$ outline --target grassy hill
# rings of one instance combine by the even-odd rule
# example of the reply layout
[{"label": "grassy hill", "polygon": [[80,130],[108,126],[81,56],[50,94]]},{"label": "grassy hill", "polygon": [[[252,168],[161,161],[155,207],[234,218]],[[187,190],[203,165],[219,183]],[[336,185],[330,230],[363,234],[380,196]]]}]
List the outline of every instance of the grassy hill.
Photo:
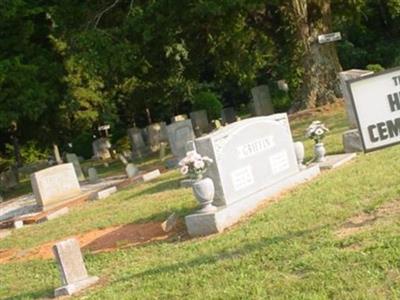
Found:
[{"label": "grassy hill", "polygon": [[[366,155],[360,154],[355,161],[338,169],[326,172],[314,180],[285,193],[262,207],[251,217],[220,234],[202,238],[189,239],[181,228],[169,236],[131,246],[122,239],[118,250],[97,253],[85,249],[85,260],[89,273],[101,277],[100,283],[76,296],[83,299],[247,299],[281,298],[286,299],[377,299],[400,298],[400,221],[399,178],[397,172],[400,168],[400,148],[397,146]],[[88,203],[72,210],[67,216],[41,224],[21,229],[0,241],[0,256],[8,251],[16,252],[14,259],[0,264],[0,298],[5,299],[26,299],[51,297],[54,289],[60,285],[59,275],[53,259],[24,259],[31,250],[43,244],[100,229],[129,224],[155,224],[164,220],[170,213],[175,212],[182,218],[195,208],[196,204],[190,190],[179,188],[180,173],[171,170],[158,180],[122,191],[104,200]],[[291,124],[295,140],[302,140],[305,129],[312,120],[321,119],[331,130],[325,141],[329,153],[342,152],[341,135],[347,128],[343,108],[334,106],[293,118]],[[306,141],[308,158],[312,155],[312,142]]]}]

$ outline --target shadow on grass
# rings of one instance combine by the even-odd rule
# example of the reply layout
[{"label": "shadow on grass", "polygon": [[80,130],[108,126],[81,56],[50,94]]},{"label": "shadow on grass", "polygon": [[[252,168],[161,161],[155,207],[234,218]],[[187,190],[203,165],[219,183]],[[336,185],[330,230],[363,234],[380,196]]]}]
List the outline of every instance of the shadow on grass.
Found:
[{"label": "shadow on grass", "polygon": [[141,191],[137,193],[135,193],[135,196],[138,196],[147,195],[159,193],[170,190],[175,190],[180,188],[180,183],[181,179],[179,178],[177,179],[173,179],[166,181],[161,181],[161,182],[157,184],[144,189]]},{"label": "shadow on grass", "polygon": [[209,264],[214,264],[221,261],[243,257],[243,256],[266,247],[270,246],[296,238],[302,237],[326,227],[326,225],[312,229],[302,230],[288,233],[287,235],[264,238],[254,243],[248,243],[241,247],[234,250],[228,248],[212,255],[204,255],[186,262],[182,262],[160,267],[156,267],[134,275],[124,277],[116,281],[117,282],[129,281],[139,277],[148,276],[152,276],[164,273],[170,273],[181,272],[186,268],[194,268]]},{"label": "shadow on grass", "polygon": [[54,297],[54,290],[50,289],[43,289],[39,291],[34,291],[21,294],[5,298],[2,299],[6,300],[15,300],[34,299],[50,299]]}]

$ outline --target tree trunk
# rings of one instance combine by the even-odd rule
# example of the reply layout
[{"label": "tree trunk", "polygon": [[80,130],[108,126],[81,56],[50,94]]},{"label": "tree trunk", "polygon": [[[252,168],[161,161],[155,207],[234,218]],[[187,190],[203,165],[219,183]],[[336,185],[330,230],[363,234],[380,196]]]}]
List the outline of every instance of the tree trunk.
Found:
[{"label": "tree trunk", "polygon": [[301,69],[301,78],[302,82],[299,87],[294,93],[294,100],[291,111],[295,111],[303,109],[316,107],[336,101],[338,97],[341,97],[338,74],[341,70],[341,66],[338,57],[334,43],[319,44],[318,39],[318,35],[332,32],[332,25],[330,0],[291,0],[287,5],[290,25],[294,30],[295,47],[296,47],[294,56],[297,64]]}]

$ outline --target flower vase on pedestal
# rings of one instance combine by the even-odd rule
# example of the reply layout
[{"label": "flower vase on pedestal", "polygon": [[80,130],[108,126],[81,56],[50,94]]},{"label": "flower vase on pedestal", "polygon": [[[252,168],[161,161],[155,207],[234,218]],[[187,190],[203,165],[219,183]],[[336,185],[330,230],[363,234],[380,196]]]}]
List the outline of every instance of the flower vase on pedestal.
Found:
[{"label": "flower vase on pedestal", "polygon": [[214,198],[215,190],[214,185],[212,179],[211,179],[207,177],[206,178],[202,178],[198,179],[194,182],[192,186],[193,192],[199,204],[200,208],[201,209],[196,212],[200,213],[204,213],[211,212],[216,210],[216,207],[212,205],[213,200]]},{"label": "flower vase on pedestal", "polygon": [[321,142],[314,144],[314,149],[315,161],[317,162],[321,162],[325,161],[325,157],[326,151],[323,143]]}]

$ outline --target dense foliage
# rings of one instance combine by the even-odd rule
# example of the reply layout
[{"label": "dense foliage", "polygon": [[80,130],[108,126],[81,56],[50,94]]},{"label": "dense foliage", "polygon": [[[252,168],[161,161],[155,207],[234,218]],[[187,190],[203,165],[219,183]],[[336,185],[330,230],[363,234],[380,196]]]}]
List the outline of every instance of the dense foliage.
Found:
[{"label": "dense foliage", "polygon": [[[400,1],[346,0],[277,0],[271,1],[249,0],[192,0],[184,1],[156,0],[146,1],[121,0],[79,1],[75,0],[55,1],[3,0],[0,5],[0,150],[3,154],[10,153],[11,137],[18,136],[20,143],[41,153],[55,142],[65,151],[67,142],[85,143],[75,147],[89,150],[88,145],[99,124],[109,123],[120,137],[126,128],[133,126],[146,126],[149,121],[168,121],[172,115],[190,112],[193,107],[203,107],[198,102],[200,92],[206,90],[220,97],[223,106],[243,107],[250,99],[250,88],[258,84],[269,83],[279,110],[298,109],[320,105],[334,100],[341,95],[337,88],[336,72],[342,65],[343,69],[368,67],[377,70],[400,64],[400,55],[397,50],[400,43]],[[344,41],[319,47],[315,42],[315,34],[341,30]],[[290,87],[289,94],[276,91],[276,80],[286,79]],[[321,63],[335,67],[327,71],[319,67]],[[9,130],[12,122],[17,125],[16,133]]]}]

